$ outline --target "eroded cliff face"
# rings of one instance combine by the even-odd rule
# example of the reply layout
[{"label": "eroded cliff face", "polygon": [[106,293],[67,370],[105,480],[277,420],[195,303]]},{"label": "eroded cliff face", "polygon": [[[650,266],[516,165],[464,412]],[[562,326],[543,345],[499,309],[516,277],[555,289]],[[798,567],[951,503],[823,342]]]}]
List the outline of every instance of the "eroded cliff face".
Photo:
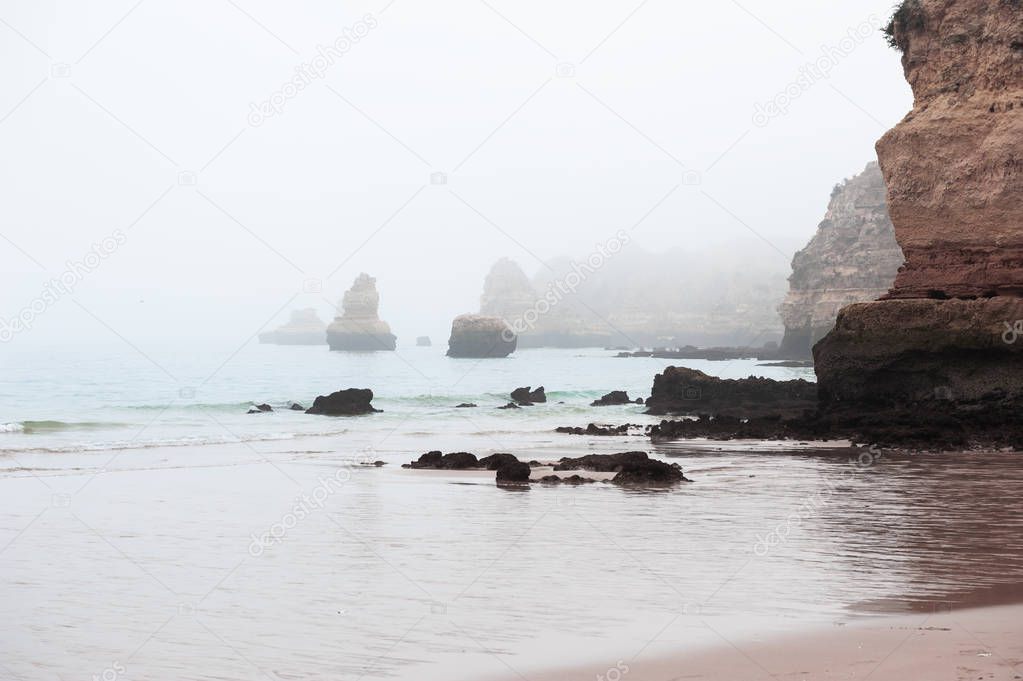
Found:
[{"label": "eroded cliff face", "polygon": [[785,335],[780,351],[782,357],[794,359],[809,358],[814,344],[833,328],[840,309],[850,304],[875,300],[887,293],[904,259],[887,212],[885,183],[878,164],[872,161],[861,174],[836,186],[825,217],[811,241],[793,259],[789,291],[779,310],[785,325]]},{"label": "eroded cliff face", "polygon": [[899,10],[892,25],[894,40],[903,51],[903,67],[914,94],[914,109],[878,142],[877,151],[889,188],[889,210],[908,263],[897,277],[891,298],[989,297],[995,295],[1023,295],[1023,3],[1018,0],[909,0]]},{"label": "eroded cliff face", "polygon": [[338,315],[327,330],[327,338],[331,350],[346,351],[393,351],[396,347],[396,339],[387,323],[378,318],[379,296],[376,286],[376,279],[363,272],[357,277],[352,286],[344,295],[342,301],[342,314]]},{"label": "eroded cliff face", "polygon": [[1019,0],[909,0],[900,7],[893,23],[893,40],[904,51],[903,64],[916,99],[912,112],[877,143],[878,155],[888,188],[889,209],[898,241],[908,259],[886,300],[847,307],[841,312],[835,329],[814,348],[821,401],[826,407],[844,404],[923,405],[930,410],[1004,410],[1015,415],[1023,404],[1023,224],[1023,2]]}]

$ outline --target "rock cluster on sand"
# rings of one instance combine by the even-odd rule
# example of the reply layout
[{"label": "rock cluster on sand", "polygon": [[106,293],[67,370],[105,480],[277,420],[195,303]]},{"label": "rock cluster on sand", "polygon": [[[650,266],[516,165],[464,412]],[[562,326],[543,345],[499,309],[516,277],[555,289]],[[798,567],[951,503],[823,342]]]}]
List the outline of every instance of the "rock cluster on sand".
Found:
[{"label": "rock cluster on sand", "polygon": [[506,357],[516,350],[517,338],[508,325],[501,318],[476,315],[461,315],[453,321],[447,356],[458,358],[501,358]]},{"label": "rock cluster on sand", "polygon": [[259,334],[259,342],[266,344],[291,345],[322,345],[327,343],[326,332],[327,326],[319,317],[314,308],[303,309],[291,311],[289,321],[275,330]]},{"label": "rock cluster on sand", "polygon": [[583,470],[595,472],[616,472],[612,482],[620,484],[657,484],[687,481],[680,466],[676,464],[669,464],[649,458],[646,452],[634,451],[609,455],[592,454],[576,458],[565,457],[555,466],[554,471],[570,471]]},{"label": "rock cluster on sand", "polygon": [[732,415],[744,418],[767,415],[798,415],[807,410],[815,410],[817,406],[817,385],[804,380],[777,381],[756,377],[741,379],[722,379],[710,376],[700,371],[683,367],[667,367],[663,373],[655,376],[650,398],[646,400],[647,413],[657,415],[671,414],[690,415],[708,414],[719,415]]},{"label": "rock cluster on sand", "polygon": [[812,346],[833,328],[839,310],[849,304],[876,300],[889,290],[905,258],[896,240],[887,208],[885,182],[878,164],[872,161],[861,174],[836,187],[824,218],[808,245],[794,256],[788,294],[779,309],[785,328],[785,335],[777,356],[786,359],[809,359],[812,355]]},{"label": "rock cluster on sand", "polygon": [[327,339],[332,351],[358,351],[362,352],[381,351],[393,351],[396,347],[396,337],[392,334],[388,324],[380,320],[378,315],[379,299],[375,279],[362,272],[355,280],[352,287],[344,294],[341,305],[342,312],[327,329]]},{"label": "rock cluster on sand", "polygon": [[313,404],[305,413],[309,414],[333,416],[346,416],[367,414],[379,411],[373,407],[371,403],[374,396],[371,389],[345,389],[326,396],[319,396],[315,399]]},{"label": "rock cluster on sand", "polygon": [[912,112],[877,143],[878,157],[888,185],[888,202],[896,237],[907,258],[890,294],[882,301],[850,306],[841,312],[835,328],[814,350],[822,404],[828,409],[860,405],[880,410],[911,405],[927,410],[1004,409],[1016,414],[1023,403],[1023,216],[1023,5],[1018,0],[909,0],[900,7],[891,26],[891,39],[903,52],[903,66],[916,98]]},{"label": "rock cluster on sand", "polygon": [[[554,471],[575,471],[582,470],[616,474],[611,482],[618,484],[662,485],[687,481],[679,464],[668,464],[651,458],[644,452],[627,452],[608,455],[589,455],[577,458],[563,458],[554,466]],[[420,456],[416,461],[402,465],[407,469],[448,470],[485,470],[496,471],[495,478],[498,484],[519,484],[531,482],[531,469],[541,464],[534,461],[527,463],[521,462],[513,455],[505,453],[495,454],[479,459],[471,453],[463,452],[444,454],[439,451],[431,451]],[[570,477],[550,476],[542,478],[538,482],[553,483],[578,484],[595,481],[575,475]]]}]

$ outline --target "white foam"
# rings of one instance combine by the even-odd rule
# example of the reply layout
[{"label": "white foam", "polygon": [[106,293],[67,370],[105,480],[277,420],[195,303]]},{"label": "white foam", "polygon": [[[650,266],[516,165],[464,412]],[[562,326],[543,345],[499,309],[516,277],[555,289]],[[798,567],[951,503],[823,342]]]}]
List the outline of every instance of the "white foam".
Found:
[{"label": "white foam", "polygon": [[23,424],[19,423],[4,423],[0,425],[0,433],[6,433],[23,432],[24,428]]}]

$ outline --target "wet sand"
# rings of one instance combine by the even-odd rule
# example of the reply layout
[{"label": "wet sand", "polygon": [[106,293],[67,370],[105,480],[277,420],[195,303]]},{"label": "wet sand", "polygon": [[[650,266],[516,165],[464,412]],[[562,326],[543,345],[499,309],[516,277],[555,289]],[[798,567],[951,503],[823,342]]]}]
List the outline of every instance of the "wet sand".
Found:
[{"label": "wet sand", "polygon": [[595,679],[627,679],[631,681],[672,681],[684,679],[726,679],[730,681],[756,681],[762,679],[869,679],[873,681],[954,681],[1023,678],[1023,605],[1018,604],[897,617],[885,617],[848,625],[838,624],[811,633],[773,638],[768,636],[746,640],[728,640],[719,635],[720,644],[702,651],[618,661],[609,668],[607,660],[585,667],[529,675],[529,681],[589,681]]}]

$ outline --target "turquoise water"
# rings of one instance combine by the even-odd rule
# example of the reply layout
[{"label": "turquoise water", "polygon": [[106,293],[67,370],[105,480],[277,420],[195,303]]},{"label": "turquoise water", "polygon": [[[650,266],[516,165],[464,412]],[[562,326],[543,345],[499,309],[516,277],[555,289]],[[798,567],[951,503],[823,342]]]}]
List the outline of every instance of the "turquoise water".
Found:
[{"label": "turquoise water", "polygon": [[[4,356],[0,389],[0,451],[46,450],[51,451],[99,450],[182,444],[194,445],[345,434],[360,447],[371,447],[386,437],[393,448],[413,433],[419,447],[443,448],[446,439],[483,434],[497,436],[548,432],[561,425],[585,425],[591,421],[647,423],[657,420],[644,416],[642,406],[591,408],[588,404],[611,390],[626,389],[632,397],[648,397],[654,375],[676,361],[615,357],[615,352],[602,349],[566,350],[540,349],[519,351],[507,359],[473,360],[444,357],[444,348],[407,348],[395,353],[331,353],[324,347],[269,346],[250,343],[235,354],[196,351],[155,353],[126,347],[60,351],[19,348]],[[285,409],[293,400],[308,407],[316,396],[351,387],[373,389],[375,406],[384,412],[366,417],[331,419]],[[735,378],[753,374],[779,378],[813,378],[812,370],[759,367],[754,359],[728,362],[683,362],[708,373]],[[545,385],[549,404],[513,411],[496,410],[516,387]],[[273,404],[275,414],[246,415],[253,403]],[[478,404],[477,409],[455,409],[463,402]]]}]

